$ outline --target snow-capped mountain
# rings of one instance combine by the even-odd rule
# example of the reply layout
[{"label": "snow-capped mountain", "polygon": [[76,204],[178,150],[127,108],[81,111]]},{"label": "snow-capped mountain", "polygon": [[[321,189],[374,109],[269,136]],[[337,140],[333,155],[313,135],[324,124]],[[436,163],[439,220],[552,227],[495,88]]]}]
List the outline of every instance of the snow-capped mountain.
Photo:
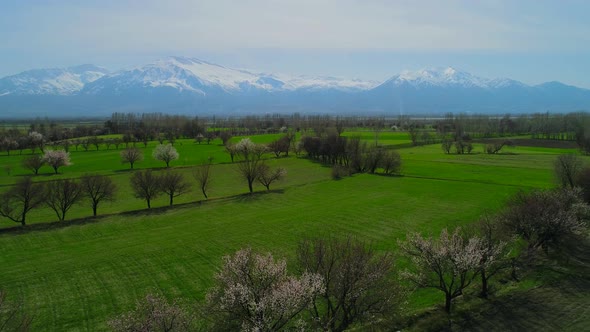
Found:
[{"label": "snow-capped mountain", "polygon": [[229,68],[197,59],[182,57],[169,57],[144,66],[118,72],[106,76],[86,86],[82,94],[101,94],[105,93],[119,95],[129,90],[166,88],[175,90],[180,93],[191,92],[201,96],[217,95],[225,93],[233,95],[246,94],[254,92],[267,92],[292,91],[301,89],[314,90],[330,89],[339,90],[363,90],[375,86],[374,82],[342,79],[330,77],[291,77],[283,75],[256,73],[246,70]]},{"label": "snow-capped mountain", "polygon": [[590,109],[590,90],[582,89],[558,83],[549,88],[545,88],[546,84],[531,86],[518,81],[506,78],[489,79],[476,76],[469,73],[450,67],[435,69],[425,69],[413,72],[405,71],[395,76],[367,92],[366,102],[378,108],[396,110],[402,113],[437,113],[452,112],[513,113],[555,111],[576,111]]},{"label": "snow-capped mountain", "polygon": [[472,88],[480,88],[491,89],[510,86],[525,86],[525,84],[517,81],[505,78],[489,79],[473,75],[467,72],[461,71],[451,67],[445,68],[432,68],[415,71],[404,71],[398,75],[394,76],[382,84],[396,86],[409,85],[417,88],[432,87],[449,87]]},{"label": "snow-capped mountain", "polygon": [[424,69],[416,71],[404,71],[388,80],[383,84],[390,84],[399,86],[408,84],[417,87],[440,86],[482,87],[487,87],[488,81],[487,79],[480,78],[465,72],[459,71],[451,67],[441,69]]},{"label": "snow-capped mountain", "polygon": [[87,64],[78,66],[66,68],[37,69],[27,71],[0,79],[0,95],[71,95],[77,93],[88,83],[95,81],[109,72],[106,69],[92,65]]},{"label": "snow-capped mountain", "polygon": [[556,82],[551,82],[533,86],[507,78],[491,79],[479,77],[452,67],[401,72],[380,84],[369,81],[329,77],[292,76],[274,73],[261,73],[254,70],[230,68],[193,58],[169,57],[142,66],[110,73],[105,69],[91,65],[86,65],[61,69],[44,69],[32,70],[0,79],[0,117],[37,116],[75,116],[108,115],[113,112],[161,112],[191,114],[248,114],[265,112],[282,113],[302,112],[315,113],[368,113],[385,115],[458,112],[489,113],[564,112],[590,110],[590,90],[582,89]]}]

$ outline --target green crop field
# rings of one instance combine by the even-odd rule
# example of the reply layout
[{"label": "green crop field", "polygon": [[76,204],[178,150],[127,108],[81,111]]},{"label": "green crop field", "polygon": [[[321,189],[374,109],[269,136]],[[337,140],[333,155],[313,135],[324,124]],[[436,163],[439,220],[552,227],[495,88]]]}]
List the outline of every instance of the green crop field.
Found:
[{"label": "green crop field", "polygon": [[[104,330],[108,319],[133,307],[136,300],[156,288],[166,295],[192,301],[202,301],[224,256],[246,246],[294,261],[295,248],[300,240],[306,237],[349,234],[372,243],[377,250],[395,252],[399,241],[409,232],[435,234],[445,227],[467,226],[483,213],[496,211],[509,197],[520,189],[553,187],[552,166],[557,155],[574,150],[531,147],[506,148],[501,155],[482,154],[482,147],[476,146],[474,154],[445,155],[439,145],[408,147],[408,134],[384,132],[378,138],[378,144],[398,146],[403,162],[403,170],[399,176],[361,174],[332,181],[330,168],[296,155],[278,158],[266,156],[273,167],[281,166],[287,170],[287,177],[267,191],[256,185],[254,195],[247,195],[247,186],[239,177],[220,141],[199,145],[190,140],[178,140],[175,144],[181,157],[171,165],[191,179],[191,166],[213,157],[211,197],[206,202],[197,188],[175,200],[175,206],[167,208],[167,198],[157,198],[149,211],[144,202],[133,197],[129,184],[129,166],[120,163],[119,150],[79,151],[71,150],[72,166],[62,168],[57,176],[45,165],[36,181],[49,181],[63,177],[76,178],[89,171],[112,176],[119,189],[116,201],[99,206],[99,217],[90,219],[91,209],[86,205],[74,206],[65,221],[57,222],[52,210],[45,208],[33,211],[29,218],[31,226],[24,230],[14,229],[17,225],[6,219],[1,219],[0,254],[0,289],[5,290],[11,299],[24,298],[27,311],[33,314],[33,331],[85,331]],[[0,172],[9,165],[10,173],[0,176],[0,191],[5,190],[28,172],[19,165],[28,152],[23,155],[0,156]],[[443,297],[435,291],[419,291],[412,294],[406,307],[408,314],[418,314],[440,303]],[[152,141],[148,146],[138,145],[145,153],[145,160],[136,164],[136,169],[153,168],[160,171],[165,164],[153,160],[151,153],[157,143]],[[368,142],[375,142],[374,132],[359,132],[345,132],[345,135],[359,135]],[[252,136],[254,142],[266,143],[276,139],[278,135]],[[583,304],[578,312],[588,311],[588,306]],[[483,322],[476,329],[490,329]],[[534,287],[534,286],[518,286],[525,291]],[[582,320],[573,327],[585,326]]]}]

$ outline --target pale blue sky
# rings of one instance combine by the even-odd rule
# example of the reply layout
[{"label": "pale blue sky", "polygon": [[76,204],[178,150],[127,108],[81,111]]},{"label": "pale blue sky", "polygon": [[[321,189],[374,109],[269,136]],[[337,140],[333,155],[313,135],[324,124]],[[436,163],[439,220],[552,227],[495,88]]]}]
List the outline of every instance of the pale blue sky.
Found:
[{"label": "pale blue sky", "polygon": [[267,72],[354,77],[381,81],[405,69],[452,66],[486,77],[509,77],[531,84],[556,80],[590,89],[590,1],[574,0],[551,1],[513,0],[457,1],[427,0],[423,1],[349,0],[220,0],[206,1],[172,0],[165,1],[143,0],[121,1],[111,0],[89,1],[65,0],[0,0],[0,77],[33,68],[70,66],[85,63],[101,65],[113,70],[149,62],[168,55],[191,56],[233,67],[249,68]]}]

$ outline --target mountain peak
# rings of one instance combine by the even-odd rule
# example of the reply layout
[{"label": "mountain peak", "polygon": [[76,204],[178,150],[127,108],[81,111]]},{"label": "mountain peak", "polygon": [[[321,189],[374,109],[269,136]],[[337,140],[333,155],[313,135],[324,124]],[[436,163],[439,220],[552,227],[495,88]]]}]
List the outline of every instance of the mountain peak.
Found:
[{"label": "mountain peak", "polygon": [[385,83],[399,85],[410,85],[415,87],[428,86],[457,86],[468,87],[491,88],[490,84],[491,80],[473,75],[467,72],[459,70],[450,66],[445,68],[428,68],[415,71],[404,70],[400,74],[393,77]]},{"label": "mountain peak", "polygon": [[444,69],[444,74],[448,76],[451,76],[456,74],[457,72],[458,71],[454,68],[452,67],[448,67]]}]

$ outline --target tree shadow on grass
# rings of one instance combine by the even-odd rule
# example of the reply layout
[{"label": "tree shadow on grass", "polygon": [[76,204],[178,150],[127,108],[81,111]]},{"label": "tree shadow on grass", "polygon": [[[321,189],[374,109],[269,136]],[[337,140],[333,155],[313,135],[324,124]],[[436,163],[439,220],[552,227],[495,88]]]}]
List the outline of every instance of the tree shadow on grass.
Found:
[{"label": "tree shadow on grass", "polygon": [[25,227],[19,226],[11,227],[0,229],[0,234],[24,234],[33,232],[46,231],[50,231],[64,228],[77,225],[83,225],[96,223],[105,218],[112,215],[105,214],[94,217],[93,216],[87,217],[68,220],[51,222],[32,224],[26,225]]},{"label": "tree shadow on grass", "polygon": [[286,191],[283,189],[272,189],[270,190],[258,191],[251,193],[246,193],[233,196],[227,199],[237,202],[244,203],[255,202],[260,201],[264,199],[267,199],[269,195],[278,194],[282,194]]},{"label": "tree shadow on grass", "polygon": [[130,216],[134,217],[143,216],[153,216],[162,215],[173,210],[185,209],[199,207],[216,202],[227,201],[233,201],[242,203],[246,203],[259,201],[272,194],[283,194],[285,189],[274,189],[269,191],[259,191],[252,194],[248,193],[227,197],[213,198],[206,200],[201,200],[177,204],[170,206],[155,207],[150,209],[145,209],[129,211],[78,218],[61,221],[56,221],[32,224],[27,225],[23,227],[19,225],[0,229],[0,234],[23,234],[42,231],[51,231],[74,226],[79,226],[97,223],[109,217],[116,216]]},{"label": "tree shadow on grass", "polygon": [[32,177],[33,179],[37,178],[50,177],[54,176],[61,175],[61,173],[56,173],[52,171],[53,172],[50,172],[35,174],[31,172],[30,174],[20,174],[12,175],[15,177]]},{"label": "tree shadow on grass", "polygon": [[395,174],[377,173],[372,174],[372,175],[384,177],[395,178],[401,178],[406,177],[402,174]]},{"label": "tree shadow on grass", "polygon": [[565,330],[574,331],[587,330],[590,325],[590,318],[587,314],[590,310],[590,265],[590,243],[587,239],[568,244],[560,251],[559,256],[552,256],[552,260],[559,259],[559,263],[543,261],[536,269],[543,281],[543,285],[522,291],[518,291],[487,301],[480,307],[470,311],[466,311],[460,315],[459,322],[454,330],[461,331],[561,331]]},{"label": "tree shadow on grass", "polygon": [[138,168],[130,169],[131,168],[116,170],[112,171],[115,173],[130,173],[148,170],[157,171],[159,170],[172,169],[172,167],[168,168],[164,167],[150,167],[146,168]]},{"label": "tree shadow on grass", "polygon": [[[535,275],[542,280],[542,285],[523,290],[516,290],[487,300],[479,298],[474,295],[466,295],[457,299],[456,308],[450,316],[445,314],[442,308],[429,310],[409,319],[408,324],[413,330],[428,331],[480,331],[484,332],[495,331],[587,331],[590,324],[590,300],[590,242],[586,239],[564,247],[561,252],[550,257],[541,258],[530,273]],[[562,259],[556,264],[557,258]]]}]

